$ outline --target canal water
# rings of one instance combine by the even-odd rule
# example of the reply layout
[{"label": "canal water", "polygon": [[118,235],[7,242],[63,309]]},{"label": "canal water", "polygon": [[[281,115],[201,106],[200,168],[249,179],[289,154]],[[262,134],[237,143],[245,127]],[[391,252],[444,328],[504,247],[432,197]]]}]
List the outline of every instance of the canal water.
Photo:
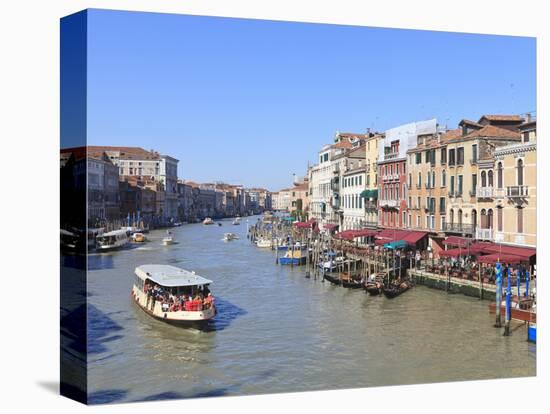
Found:
[{"label": "canal water", "polygon": [[[254,223],[258,217],[246,217],[240,226],[231,226],[231,220],[222,220],[223,226],[191,224],[172,229],[178,243],[170,246],[160,245],[165,231],[151,231],[147,244],[111,253],[92,254],[89,258],[88,293],[89,297],[88,320],[88,387],[91,403],[101,403],[178,398],[269,393],[529,376],[535,375],[536,355],[535,346],[526,341],[527,334],[525,326],[514,323],[512,336],[502,337],[502,330],[493,328],[494,316],[488,313],[488,302],[418,286],[392,301],[382,297],[370,297],[362,290],[350,290],[305,277],[304,268],[275,265],[275,252],[255,248],[246,237],[247,222]],[[220,314],[203,330],[175,327],[150,318],[131,301],[130,292],[136,266],[149,263],[170,264],[190,270],[214,281],[211,287]],[[229,242],[222,241],[223,232],[236,232],[241,239]]]}]

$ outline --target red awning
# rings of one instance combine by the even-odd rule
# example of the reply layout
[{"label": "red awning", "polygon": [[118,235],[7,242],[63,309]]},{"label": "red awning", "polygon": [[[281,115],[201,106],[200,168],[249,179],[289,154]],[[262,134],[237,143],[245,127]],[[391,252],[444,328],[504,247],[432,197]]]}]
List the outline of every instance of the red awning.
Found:
[{"label": "red awning", "polygon": [[466,238],[462,237],[454,236],[448,236],[443,242],[444,245],[448,245],[460,247],[466,247],[472,243],[474,241],[471,239]]},{"label": "red awning", "polygon": [[328,223],[326,224],[324,224],[323,227],[324,229],[331,230],[338,226],[336,224]]},{"label": "red awning", "polygon": [[536,249],[532,248],[518,247],[512,246],[508,246],[492,243],[487,245],[485,249],[486,252],[491,253],[506,255],[518,256],[522,258],[522,260],[529,260],[536,255]]},{"label": "red awning", "polygon": [[294,223],[297,229],[298,228],[311,228],[313,223],[307,222],[296,222],[298,223]]},{"label": "red awning", "polygon": [[410,231],[406,234],[400,239],[405,241],[411,246],[416,246],[416,243],[423,239],[422,238],[426,237],[428,233],[420,231]]},{"label": "red awning", "polygon": [[462,256],[467,256],[469,252],[465,249],[450,249],[448,250],[443,250],[439,252],[439,256],[442,257],[454,257],[456,258]]},{"label": "red awning", "polygon": [[496,253],[482,256],[478,258],[478,263],[495,264],[498,262],[505,264],[517,264],[521,262],[527,260],[519,256],[508,254],[500,254]]}]

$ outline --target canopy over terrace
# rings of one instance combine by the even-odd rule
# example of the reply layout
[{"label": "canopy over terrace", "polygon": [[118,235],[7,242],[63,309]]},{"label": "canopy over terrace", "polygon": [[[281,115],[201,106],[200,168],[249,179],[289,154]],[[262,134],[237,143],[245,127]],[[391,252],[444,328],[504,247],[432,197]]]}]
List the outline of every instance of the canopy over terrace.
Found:
[{"label": "canopy over terrace", "polygon": [[387,229],[381,231],[376,237],[375,244],[380,245],[384,245],[384,244],[402,240],[406,242],[408,246],[413,247],[418,247],[418,244],[427,239],[428,233],[420,231],[394,230]]},{"label": "canopy over terrace", "polygon": [[295,222],[294,225],[298,228],[304,229],[305,228],[311,228],[316,224],[316,220],[315,219],[311,219],[306,222]]},{"label": "canopy over terrace", "polygon": [[352,240],[356,238],[365,237],[376,236],[378,233],[378,231],[370,229],[363,229],[361,230],[348,230],[342,231],[336,234],[334,238],[345,240]]},{"label": "canopy over terrace", "polygon": [[498,262],[505,264],[518,264],[522,262],[529,261],[528,259],[519,256],[508,254],[502,254],[494,253],[492,254],[486,255],[479,257],[478,262],[488,264],[495,264]]}]

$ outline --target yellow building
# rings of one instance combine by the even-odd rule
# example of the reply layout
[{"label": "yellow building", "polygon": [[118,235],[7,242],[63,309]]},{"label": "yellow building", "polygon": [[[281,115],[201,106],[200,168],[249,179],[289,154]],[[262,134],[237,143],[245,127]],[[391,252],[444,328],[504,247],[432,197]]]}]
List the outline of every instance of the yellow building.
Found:
[{"label": "yellow building", "polygon": [[507,244],[532,247],[536,247],[536,204],[537,199],[536,164],[537,159],[536,144],[536,121],[528,121],[519,127],[522,142],[498,148],[495,152],[495,173],[496,177],[495,200],[496,222],[494,232],[494,241]]},{"label": "yellow building", "polygon": [[457,234],[483,240],[494,240],[495,191],[494,152],[500,147],[521,142],[518,127],[524,120],[516,115],[483,115],[478,122],[464,120],[459,124],[462,132],[460,136],[447,141],[447,174],[448,196],[446,220],[444,231],[448,234]]},{"label": "yellow building", "polygon": [[407,186],[408,190],[407,199],[408,214],[407,219],[407,228],[435,233],[443,233],[447,211],[447,191],[448,187],[447,168],[447,144],[449,140],[460,137],[461,133],[460,128],[442,133],[419,135],[416,147],[407,152]]},{"label": "yellow building", "polygon": [[382,134],[375,134],[367,138],[366,137],[365,146],[365,191],[363,194],[364,198],[365,214],[364,224],[368,227],[377,227],[378,223],[378,213],[377,209],[378,191],[378,186],[377,165],[379,154],[378,146],[380,141],[383,141],[384,135]]}]

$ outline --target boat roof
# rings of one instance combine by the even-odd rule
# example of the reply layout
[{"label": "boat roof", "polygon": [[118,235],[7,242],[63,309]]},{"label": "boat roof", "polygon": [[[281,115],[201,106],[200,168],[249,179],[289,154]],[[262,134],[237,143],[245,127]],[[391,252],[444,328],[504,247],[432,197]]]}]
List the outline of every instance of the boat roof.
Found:
[{"label": "boat roof", "polygon": [[109,236],[115,236],[117,235],[126,234],[127,231],[126,230],[118,229],[120,230],[115,230],[105,233],[101,234],[100,237]]},{"label": "boat roof", "polygon": [[174,266],[168,265],[149,264],[145,265],[139,266],[134,270],[137,276],[144,280],[147,278],[163,286],[170,287],[204,285],[212,283],[212,281],[188,271]]}]

